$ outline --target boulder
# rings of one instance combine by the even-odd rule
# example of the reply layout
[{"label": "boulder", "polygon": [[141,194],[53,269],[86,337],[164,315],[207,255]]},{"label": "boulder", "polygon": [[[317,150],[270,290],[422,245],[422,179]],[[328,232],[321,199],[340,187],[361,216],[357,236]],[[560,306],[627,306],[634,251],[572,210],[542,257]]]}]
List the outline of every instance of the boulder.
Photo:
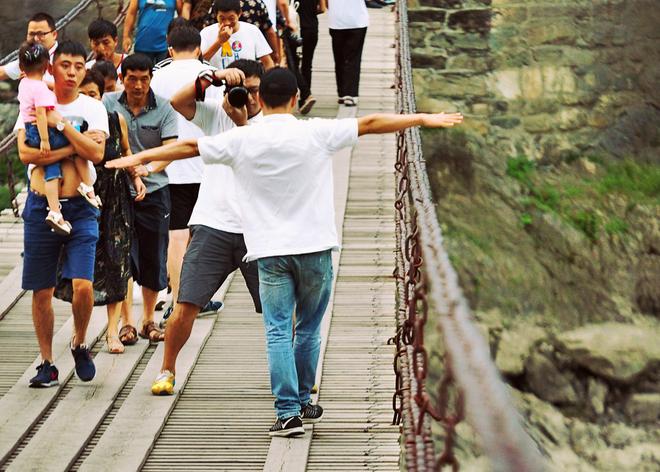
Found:
[{"label": "boulder", "polygon": [[536,326],[520,325],[512,329],[503,332],[498,346],[496,358],[496,364],[501,373],[506,376],[516,376],[524,373],[525,362],[529,355],[532,347],[535,343],[544,337],[546,333],[542,328]]},{"label": "boulder", "polygon": [[556,348],[568,356],[571,360],[595,374],[606,379],[623,384],[631,384],[640,376],[660,363],[660,327],[638,326],[627,324],[610,322],[599,324],[591,324],[559,335],[556,339]]},{"label": "boulder", "polygon": [[527,360],[525,364],[526,378],[530,390],[540,398],[553,404],[570,405],[574,405],[579,402],[579,398],[573,386],[576,379],[573,373],[569,371],[562,372],[553,362],[550,358],[543,354],[535,351]]},{"label": "boulder", "polygon": [[660,394],[656,393],[639,393],[631,395],[631,396],[626,403],[624,409],[627,416],[635,423],[657,423],[660,419]]}]

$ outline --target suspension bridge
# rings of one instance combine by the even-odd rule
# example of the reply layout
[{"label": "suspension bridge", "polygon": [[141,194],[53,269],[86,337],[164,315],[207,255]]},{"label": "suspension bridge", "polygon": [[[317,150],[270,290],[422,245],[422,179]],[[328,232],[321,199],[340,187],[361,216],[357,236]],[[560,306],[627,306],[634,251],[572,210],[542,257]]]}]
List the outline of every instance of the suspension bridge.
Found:
[{"label": "suspension bridge", "polygon": [[[163,345],[151,346],[144,339],[118,356],[107,353],[104,340],[107,319],[104,307],[95,307],[87,334],[97,366],[97,377],[87,384],[73,376],[73,362],[68,347],[72,326],[70,305],[55,300],[54,362],[60,369],[60,386],[48,389],[28,389],[28,382],[40,360],[31,320],[31,294],[21,290],[22,223],[18,216],[25,192],[14,198],[14,211],[6,209],[0,217],[0,471],[205,470],[228,471],[425,471],[460,467],[454,448],[457,423],[467,420],[476,433],[494,471],[536,471],[545,468],[535,446],[524,431],[489,355],[487,345],[476,329],[443,246],[430,191],[417,129],[396,135],[363,137],[355,148],[334,156],[336,221],[343,249],[334,255],[335,277],[333,294],[323,323],[323,340],[315,399],[327,411],[322,422],[306,428],[305,436],[293,439],[269,438],[267,430],[274,420],[261,317],[254,310],[239,273],[229,279],[216,295],[227,307],[217,315],[199,318],[178,360],[176,394],[171,397],[152,397],[149,388],[160,367]],[[363,57],[359,108],[347,108],[336,104],[333,62],[325,18],[321,16],[320,39],[315,58],[313,92],[318,101],[313,116],[344,117],[380,112],[411,112],[415,110],[408,41],[406,1],[393,10],[372,10]],[[445,361],[437,393],[427,387],[429,346],[424,345],[424,331],[439,329],[443,334]],[[0,143],[0,153],[9,150],[13,144],[11,135]],[[432,421],[441,426],[441,441],[432,434]]]}]

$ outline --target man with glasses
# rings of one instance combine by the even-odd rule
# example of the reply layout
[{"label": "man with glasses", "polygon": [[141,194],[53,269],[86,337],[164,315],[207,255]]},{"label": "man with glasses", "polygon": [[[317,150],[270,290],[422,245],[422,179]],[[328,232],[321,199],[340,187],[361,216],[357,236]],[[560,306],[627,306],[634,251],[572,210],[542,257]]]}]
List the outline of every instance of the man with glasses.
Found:
[{"label": "man with glasses", "polygon": [[[57,40],[57,33],[54,18],[46,13],[41,12],[35,14],[28,20],[26,40],[35,42],[41,44],[49,50],[50,57],[52,62],[53,55],[58,45]],[[0,66],[0,80],[18,80],[21,76],[18,59],[9,63],[4,66]],[[54,84],[53,76],[47,71],[44,75],[43,80],[50,84]]]}]

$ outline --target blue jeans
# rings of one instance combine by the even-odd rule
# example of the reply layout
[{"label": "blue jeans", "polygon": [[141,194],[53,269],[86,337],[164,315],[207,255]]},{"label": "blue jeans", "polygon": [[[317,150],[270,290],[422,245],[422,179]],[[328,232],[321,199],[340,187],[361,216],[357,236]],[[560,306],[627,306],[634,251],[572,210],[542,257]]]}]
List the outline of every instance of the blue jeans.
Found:
[{"label": "blue jeans", "polygon": [[[285,419],[300,414],[301,408],[310,401],[310,392],[314,384],[321,342],[320,335],[321,321],[327,307],[332,288],[333,274],[331,250],[298,255],[266,257],[258,260],[259,288],[267,340],[267,349],[272,393],[276,396],[275,408],[278,418]],[[292,343],[292,318],[294,310],[296,314],[296,333]]]}]

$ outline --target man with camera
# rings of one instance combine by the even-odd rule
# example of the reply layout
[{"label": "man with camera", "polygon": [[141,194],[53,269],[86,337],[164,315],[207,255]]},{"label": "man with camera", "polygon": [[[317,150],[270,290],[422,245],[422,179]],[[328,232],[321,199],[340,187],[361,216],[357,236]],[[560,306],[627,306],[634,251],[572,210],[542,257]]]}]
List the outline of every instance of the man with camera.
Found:
[{"label": "man with camera", "polygon": [[[204,168],[200,156],[190,159],[170,164],[167,168],[169,183],[171,206],[169,225],[169,240],[167,262],[170,285],[172,289],[172,304],[164,313],[164,321],[170,316],[177,300],[181,268],[184,256],[190,237],[188,223],[197,199]],[[151,87],[156,95],[168,100],[185,85],[194,81],[200,72],[209,69],[209,65],[199,61],[201,38],[198,30],[191,26],[176,26],[168,34],[168,48],[172,60],[168,66],[160,68],[154,71]],[[178,135],[180,139],[204,137],[202,130],[177,112]],[[217,87],[210,87],[206,92],[208,97],[222,98],[221,89]],[[222,306],[218,301],[204,308],[204,312],[216,311]]]},{"label": "man with camera", "polygon": [[[206,165],[197,200],[189,222],[192,238],[184,257],[177,302],[166,326],[166,341],[162,369],[152,386],[152,393],[158,395],[173,394],[175,365],[178,353],[189,337],[194,320],[229,275],[239,267],[242,273],[254,303],[256,312],[261,313],[257,267],[255,263],[247,263],[243,261],[247,251],[243,235],[242,223],[232,169],[223,165]],[[229,65],[227,69],[201,72],[196,80],[192,80],[172,97],[171,104],[184,118],[200,128],[205,135],[216,135],[235,127],[258,121],[262,116],[258,96],[263,66],[257,61],[241,59]],[[226,92],[222,100],[203,96],[222,82],[226,83]]]}]

